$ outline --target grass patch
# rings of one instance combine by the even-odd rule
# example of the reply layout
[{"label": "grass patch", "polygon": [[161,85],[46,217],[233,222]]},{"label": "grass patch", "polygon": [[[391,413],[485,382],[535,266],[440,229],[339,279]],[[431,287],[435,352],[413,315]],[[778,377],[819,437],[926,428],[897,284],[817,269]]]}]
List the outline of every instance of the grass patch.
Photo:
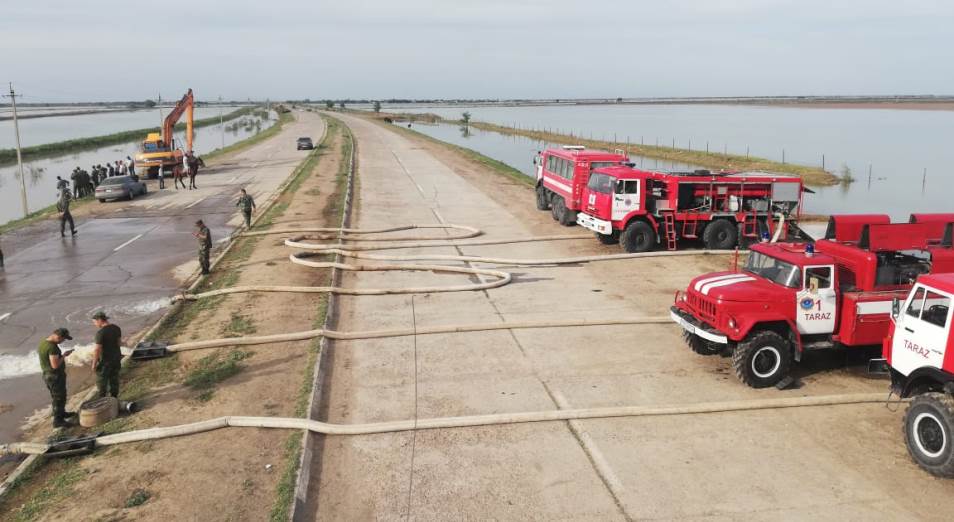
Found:
[{"label": "grass patch", "polygon": [[126,401],[137,401],[143,399],[150,390],[174,381],[181,363],[178,354],[172,354],[163,358],[147,361],[130,361],[129,365],[123,368],[123,379],[120,394],[120,399]]},{"label": "grass patch", "polygon": [[214,352],[198,360],[194,366],[185,377],[184,384],[196,390],[206,391],[212,389],[219,383],[243,371],[242,361],[253,355],[253,352],[234,349],[226,353],[219,351]]},{"label": "grass patch", "polygon": [[[158,127],[124,131],[106,135],[68,140],[26,147],[21,148],[23,162],[43,158],[64,156],[78,152],[133,141],[140,141],[149,133],[161,131]],[[0,149],[0,166],[16,163],[16,149]],[[222,120],[230,120],[253,112],[256,107],[243,107],[223,116]],[[218,124],[220,120],[218,116],[196,120],[193,127],[198,128]],[[176,125],[175,130],[180,131],[185,129],[185,122]]]},{"label": "grass patch", "polygon": [[131,427],[134,417],[124,416],[117,417],[95,428],[96,432],[101,432],[105,435],[108,435],[122,432]]},{"label": "grass patch", "polygon": [[124,504],[125,508],[132,508],[137,507],[143,504],[151,498],[151,493],[147,490],[140,488],[136,488],[133,492],[126,500]]},{"label": "grass patch", "polygon": [[278,201],[272,205],[260,221],[256,224],[256,228],[267,227],[272,225],[277,217],[281,216],[287,210],[289,203],[285,201]]},{"label": "grass patch", "polygon": [[39,490],[13,514],[12,522],[25,522],[39,519],[49,507],[64,501],[72,494],[74,486],[88,474],[85,470],[75,464],[74,459],[67,459],[57,464],[59,468],[45,486]]},{"label": "grass patch", "polygon": [[248,317],[236,312],[231,312],[230,320],[223,331],[223,335],[226,337],[242,337],[256,333],[257,329],[249,317]]}]

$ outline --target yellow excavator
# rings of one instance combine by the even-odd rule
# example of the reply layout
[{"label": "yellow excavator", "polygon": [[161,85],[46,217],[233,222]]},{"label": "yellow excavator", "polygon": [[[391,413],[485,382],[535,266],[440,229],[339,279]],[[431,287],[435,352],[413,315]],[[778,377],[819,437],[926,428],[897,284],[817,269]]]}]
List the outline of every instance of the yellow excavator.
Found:
[{"label": "yellow excavator", "polygon": [[[194,137],[193,122],[194,99],[192,90],[190,88],[163,121],[161,133],[149,133],[140,146],[140,150],[135,157],[136,170],[145,173],[148,178],[156,177],[160,168],[168,172],[172,170],[175,165],[181,164],[183,153],[192,150]],[[176,124],[184,113],[186,118],[185,149],[178,148],[173,138],[173,131]]]}]

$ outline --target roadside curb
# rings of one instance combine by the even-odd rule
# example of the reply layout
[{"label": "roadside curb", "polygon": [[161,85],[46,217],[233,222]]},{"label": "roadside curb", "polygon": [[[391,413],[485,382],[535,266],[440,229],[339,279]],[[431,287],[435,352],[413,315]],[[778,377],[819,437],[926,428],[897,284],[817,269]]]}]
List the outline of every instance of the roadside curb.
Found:
[{"label": "roadside curb", "polygon": [[[317,147],[300,162],[264,203],[261,210],[252,223],[253,226],[261,220],[284,193],[287,188],[300,172],[302,167],[312,155],[318,152]],[[28,455],[7,477],[0,485],[0,501],[2,501],[15,482],[37,464],[42,455]],[[171,315],[179,311],[183,305],[181,301],[170,306],[149,328],[142,332],[138,332],[129,337],[129,343],[133,346],[156,331],[163,322]],[[244,229],[240,226],[229,235],[228,243],[216,256],[210,263],[210,269],[216,268],[236,243]],[[86,391],[75,394],[70,402],[81,404],[91,398],[96,392],[95,387],[90,387]],[[191,292],[200,285],[204,278],[200,276],[198,268],[187,280],[195,278],[186,291]],[[127,366],[131,360],[131,355],[125,355],[121,362],[122,366]],[[322,134],[318,141],[322,140],[327,132],[327,125],[324,125]],[[63,429],[58,429],[51,432],[55,435]],[[80,399],[77,403],[77,395]]]},{"label": "roadside curb", "polygon": [[[311,480],[311,467],[321,462],[322,454],[319,438],[324,436],[307,431],[303,437],[295,485],[294,498],[289,514],[289,521],[309,520],[305,508],[309,506],[308,497]],[[334,341],[322,336],[318,356],[313,370],[312,391],[308,406],[308,419],[318,419],[322,399],[322,390],[325,378],[329,348]],[[354,180],[356,169],[356,151],[358,146],[353,134],[347,124],[338,119],[351,138],[351,150],[344,206],[340,225],[341,229],[350,228],[354,194]],[[336,294],[329,294],[323,329],[332,330],[336,328],[339,319],[338,298]],[[332,270],[331,286],[341,286],[342,270],[334,266]],[[335,254],[335,263],[342,263],[343,259],[340,254]],[[339,230],[337,243],[342,244],[341,232]],[[310,506],[316,506],[318,502],[314,499]]]}]

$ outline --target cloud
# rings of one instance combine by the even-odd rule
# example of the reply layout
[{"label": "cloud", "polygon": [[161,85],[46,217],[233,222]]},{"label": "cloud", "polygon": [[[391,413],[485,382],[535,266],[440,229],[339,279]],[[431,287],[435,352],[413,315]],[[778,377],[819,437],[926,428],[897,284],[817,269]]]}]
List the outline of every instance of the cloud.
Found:
[{"label": "cloud", "polygon": [[536,97],[900,93],[949,93],[952,82],[950,33],[954,4],[922,1],[899,3],[882,0],[674,0],[667,2],[636,0],[484,0],[410,0],[402,1],[364,0],[306,3],[288,0],[222,3],[170,0],[157,4],[110,0],[70,1],[54,0],[9,6],[0,20],[0,80],[12,80],[33,87],[38,96],[55,100],[144,99],[159,91],[173,93],[192,86],[200,98],[222,95],[227,98],[418,97]]}]

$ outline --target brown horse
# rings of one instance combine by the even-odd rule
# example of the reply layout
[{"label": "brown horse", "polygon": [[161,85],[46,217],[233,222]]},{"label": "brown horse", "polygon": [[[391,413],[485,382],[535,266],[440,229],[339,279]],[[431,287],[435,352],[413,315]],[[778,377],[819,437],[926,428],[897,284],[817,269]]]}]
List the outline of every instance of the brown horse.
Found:
[{"label": "brown horse", "polygon": [[173,174],[175,186],[176,190],[178,190],[180,182],[182,184],[182,188],[185,189],[187,188],[184,178],[186,174],[184,169],[182,168],[181,164],[178,164],[173,167]]}]

